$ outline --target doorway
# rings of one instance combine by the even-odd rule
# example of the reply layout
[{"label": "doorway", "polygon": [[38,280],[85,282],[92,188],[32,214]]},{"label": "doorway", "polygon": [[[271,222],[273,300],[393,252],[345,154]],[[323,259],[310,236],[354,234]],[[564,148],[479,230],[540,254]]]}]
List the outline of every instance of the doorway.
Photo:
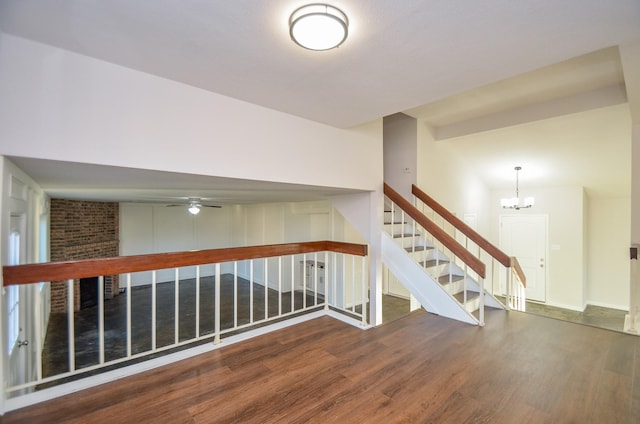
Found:
[{"label": "doorway", "polygon": [[510,256],[516,256],[526,276],[526,293],[527,299],[546,303],[546,291],[548,262],[547,257],[548,215],[500,215],[499,240],[500,248]]}]

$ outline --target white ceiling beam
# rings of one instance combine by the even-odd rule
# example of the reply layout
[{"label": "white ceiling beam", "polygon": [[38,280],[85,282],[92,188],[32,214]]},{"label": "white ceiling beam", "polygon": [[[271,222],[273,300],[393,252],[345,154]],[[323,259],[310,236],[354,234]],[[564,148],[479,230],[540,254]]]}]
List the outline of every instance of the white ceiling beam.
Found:
[{"label": "white ceiling beam", "polygon": [[575,95],[528,105],[503,111],[473,119],[463,121],[448,125],[434,127],[434,136],[436,140],[443,140],[522,124],[585,111],[620,104],[627,102],[627,96],[624,84],[614,85]]}]

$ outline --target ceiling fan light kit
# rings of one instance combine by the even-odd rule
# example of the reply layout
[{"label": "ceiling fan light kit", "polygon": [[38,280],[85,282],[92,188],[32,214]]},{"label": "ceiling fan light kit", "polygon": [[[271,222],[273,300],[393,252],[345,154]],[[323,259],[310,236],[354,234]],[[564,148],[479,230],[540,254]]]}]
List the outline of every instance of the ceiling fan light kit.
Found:
[{"label": "ceiling fan light kit", "polygon": [[187,204],[171,204],[166,207],[174,207],[179,206],[183,207],[186,206],[188,211],[191,215],[199,215],[201,208],[205,207],[212,208],[220,208],[223,206],[217,205],[210,205],[202,204],[201,198],[189,198]]}]

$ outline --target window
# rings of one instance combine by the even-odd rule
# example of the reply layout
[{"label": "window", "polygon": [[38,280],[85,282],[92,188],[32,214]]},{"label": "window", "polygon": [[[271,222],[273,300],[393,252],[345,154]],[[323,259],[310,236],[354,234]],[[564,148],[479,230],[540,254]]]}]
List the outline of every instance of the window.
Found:
[{"label": "window", "polygon": [[[7,343],[8,353],[10,354],[15,346],[19,336],[20,326],[20,319],[19,321],[20,312],[19,308],[20,302],[20,290],[19,286],[10,286],[6,288],[7,294],[7,309],[8,313],[7,320],[8,325],[7,338]],[[15,231],[10,234],[9,243],[9,252],[8,265],[16,265],[20,263],[20,233]]]}]

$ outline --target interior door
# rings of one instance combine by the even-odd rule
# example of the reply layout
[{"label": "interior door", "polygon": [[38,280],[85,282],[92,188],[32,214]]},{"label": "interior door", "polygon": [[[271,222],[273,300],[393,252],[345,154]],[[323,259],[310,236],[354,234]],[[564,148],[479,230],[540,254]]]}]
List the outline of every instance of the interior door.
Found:
[{"label": "interior door", "polygon": [[[30,379],[31,369],[28,365],[30,363],[29,328],[27,321],[29,295],[27,286],[10,286],[6,288],[7,310],[7,319],[6,346],[9,356],[9,383],[13,385],[22,384]],[[10,218],[10,227],[8,248],[8,265],[24,264],[26,260],[26,246],[24,235],[26,231],[26,214],[16,215],[12,214]]]},{"label": "interior door", "polygon": [[542,302],[546,302],[547,251],[547,231],[548,219],[547,215],[526,215],[501,215],[500,220],[500,248],[508,254],[517,258],[526,276],[526,295],[528,299]]}]

